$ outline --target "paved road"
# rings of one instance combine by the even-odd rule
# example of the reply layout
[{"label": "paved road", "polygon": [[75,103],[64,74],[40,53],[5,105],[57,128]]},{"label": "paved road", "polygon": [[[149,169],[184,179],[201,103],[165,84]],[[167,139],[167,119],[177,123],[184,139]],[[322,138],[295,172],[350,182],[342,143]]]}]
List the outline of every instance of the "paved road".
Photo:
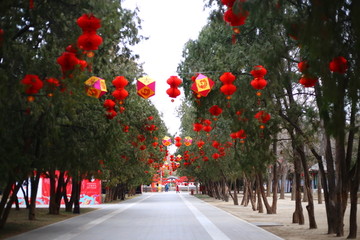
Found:
[{"label": "paved road", "polygon": [[13,240],[26,240],[30,239],[43,240],[68,240],[72,239],[81,240],[87,240],[91,239],[98,240],[104,239],[109,240],[115,239],[128,240],[233,240],[279,240],[280,238],[258,227],[240,219],[218,208],[212,206],[186,193],[165,192],[167,193],[145,193],[138,197],[116,204],[106,205],[101,209],[54,224],[11,238]]}]

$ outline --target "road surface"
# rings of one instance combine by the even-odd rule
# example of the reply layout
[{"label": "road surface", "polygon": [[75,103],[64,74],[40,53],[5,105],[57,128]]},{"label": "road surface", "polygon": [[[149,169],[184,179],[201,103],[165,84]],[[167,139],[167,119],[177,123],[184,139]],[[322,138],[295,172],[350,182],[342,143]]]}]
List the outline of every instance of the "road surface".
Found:
[{"label": "road surface", "polygon": [[164,192],[162,193],[145,193],[138,197],[116,204],[103,204],[101,209],[25,233],[9,239],[16,240],[26,240],[30,239],[43,240],[87,240],[91,239],[98,240],[104,239],[109,240],[117,239],[126,240],[231,240],[279,240],[280,238],[256,226],[238,218],[220,209],[210,205],[187,193]]}]

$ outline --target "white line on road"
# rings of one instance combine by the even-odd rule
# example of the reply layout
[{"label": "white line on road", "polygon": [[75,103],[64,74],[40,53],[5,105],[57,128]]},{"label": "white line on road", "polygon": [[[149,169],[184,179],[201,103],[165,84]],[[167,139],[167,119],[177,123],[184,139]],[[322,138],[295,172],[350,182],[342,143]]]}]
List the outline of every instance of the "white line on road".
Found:
[{"label": "white line on road", "polygon": [[99,224],[116,215],[124,211],[129,208],[130,208],[139,203],[147,199],[153,195],[150,195],[138,201],[127,205],[115,211],[96,219],[78,228],[74,229],[70,232],[66,234],[60,236],[52,240],[69,240],[80,234],[81,234],[81,232],[85,231],[93,227],[98,224]]},{"label": "white line on road", "polygon": [[196,218],[204,228],[214,240],[229,240],[231,239],[227,236],[214,224],[203,214],[187,200],[181,195],[179,194],[181,198],[187,206],[195,216]]}]

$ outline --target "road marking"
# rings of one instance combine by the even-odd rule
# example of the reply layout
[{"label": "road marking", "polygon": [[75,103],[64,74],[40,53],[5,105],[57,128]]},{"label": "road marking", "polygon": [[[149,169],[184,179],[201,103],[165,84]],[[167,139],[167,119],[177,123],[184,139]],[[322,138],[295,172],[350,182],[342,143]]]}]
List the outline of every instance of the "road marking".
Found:
[{"label": "road marking", "polygon": [[150,195],[138,201],[127,205],[115,211],[96,219],[80,227],[74,229],[70,232],[66,234],[60,236],[52,240],[69,240],[80,234],[85,231],[93,227],[122,212],[147,199],[153,195]]},{"label": "road marking", "polygon": [[203,214],[194,206],[187,200],[181,195],[180,196],[183,201],[191,211],[193,213],[196,218],[208,233],[210,235],[212,239],[217,240],[230,240],[230,238],[226,235],[214,224]]}]

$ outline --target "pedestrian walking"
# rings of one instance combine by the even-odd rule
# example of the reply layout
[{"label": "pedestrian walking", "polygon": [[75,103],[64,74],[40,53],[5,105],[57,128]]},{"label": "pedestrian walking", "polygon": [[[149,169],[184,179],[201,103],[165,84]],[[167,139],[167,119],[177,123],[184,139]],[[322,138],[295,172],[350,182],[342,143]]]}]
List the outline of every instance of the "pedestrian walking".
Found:
[{"label": "pedestrian walking", "polygon": [[179,185],[176,185],[176,193],[180,193]]}]

